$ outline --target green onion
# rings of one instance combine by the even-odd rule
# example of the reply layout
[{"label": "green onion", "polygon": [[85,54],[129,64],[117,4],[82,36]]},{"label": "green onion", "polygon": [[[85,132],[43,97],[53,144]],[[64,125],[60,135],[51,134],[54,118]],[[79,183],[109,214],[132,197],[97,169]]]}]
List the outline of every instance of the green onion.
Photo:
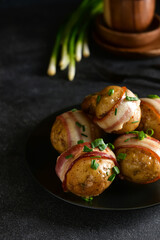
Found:
[{"label": "green onion", "polygon": [[126,100],[131,101],[138,101],[139,99],[140,98],[134,97],[132,97],[126,96]]},{"label": "green onion", "polygon": [[88,137],[88,136],[82,133],[80,134],[83,136]]},{"label": "green onion", "polygon": [[92,160],[91,163],[91,168],[95,170],[97,170],[97,169],[99,166],[98,162],[97,164],[96,161],[97,160]]},{"label": "green onion", "polygon": [[79,144],[84,143],[84,141],[82,140],[80,140],[76,143]]},{"label": "green onion", "polygon": [[117,161],[124,160],[126,158],[127,154],[123,153],[119,153],[117,156]]},{"label": "green onion", "polygon": [[115,174],[119,174],[120,172],[119,168],[116,166],[115,167],[114,165],[113,170]]},{"label": "green onion", "polygon": [[97,104],[100,102],[101,98],[100,94],[99,96],[98,94],[96,101]]},{"label": "green onion", "polygon": [[115,148],[113,144],[112,143],[108,143],[108,147],[112,150],[116,149]]},{"label": "green onion", "polygon": [[81,128],[83,126],[78,122],[74,123],[79,127]]},{"label": "green onion", "polygon": [[138,134],[138,139],[140,140],[144,140],[142,139],[146,138],[146,134],[142,131],[141,130]]},{"label": "green onion", "polygon": [[131,124],[137,123],[140,121],[135,121],[130,123],[133,123]]},{"label": "green onion", "polygon": [[101,158],[101,156],[91,156],[91,158]]},{"label": "green onion", "polygon": [[93,200],[93,197],[82,197],[83,200],[87,202],[89,202]]},{"label": "green onion", "polygon": [[109,89],[108,94],[110,96],[112,96],[114,93],[114,89]]},{"label": "green onion", "polygon": [[78,110],[75,108],[74,108],[70,111],[75,112]]},{"label": "green onion", "polygon": [[113,181],[115,179],[116,175],[115,173],[111,175],[108,179],[108,181]]},{"label": "green onion", "polygon": [[158,95],[151,95],[151,94],[146,97],[148,98],[155,99],[156,98],[160,98]]},{"label": "green onion", "polygon": [[92,142],[91,143],[92,148],[94,148],[98,147],[100,151],[101,151],[105,150],[107,146],[104,142],[102,138],[98,138],[100,139],[97,139]]},{"label": "green onion", "polygon": [[146,134],[150,136],[152,136],[154,134],[154,130],[152,129],[147,129]]},{"label": "green onion", "polygon": [[91,152],[94,151],[85,145],[84,146],[83,152]]},{"label": "green onion", "polygon": [[68,159],[73,157],[73,155],[71,154],[67,156],[64,158]]},{"label": "green onion", "polygon": [[88,37],[89,29],[94,19],[97,14],[101,14],[103,11],[103,0],[82,0],[78,7],[68,18],[58,32],[51,57],[47,73],[51,76],[56,75],[57,62],[60,55],[60,60],[59,65],[61,70],[64,70],[68,65],[68,77],[71,82],[74,78],[76,73],[76,61],[80,61],[82,57],[82,51],[84,57],[88,57],[90,54],[88,42]]},{"label": "green onion", "polygon": [[117,108],[115,108],[115,115],[117,115]]}]

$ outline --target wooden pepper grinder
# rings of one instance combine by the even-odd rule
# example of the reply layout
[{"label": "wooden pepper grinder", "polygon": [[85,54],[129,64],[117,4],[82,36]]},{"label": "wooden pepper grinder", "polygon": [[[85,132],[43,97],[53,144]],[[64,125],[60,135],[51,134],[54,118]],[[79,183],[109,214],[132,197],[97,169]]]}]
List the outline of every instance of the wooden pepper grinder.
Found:
[{"label": "wooden pepper grinder", "polygon": [[137,32],[142,32],[146,30],[148,28],[152,21],[154,16],[155,10],[156,0],[104,0],[104,20],[108,27],[115,30],[122,32],[132,32],[130,33]]}]

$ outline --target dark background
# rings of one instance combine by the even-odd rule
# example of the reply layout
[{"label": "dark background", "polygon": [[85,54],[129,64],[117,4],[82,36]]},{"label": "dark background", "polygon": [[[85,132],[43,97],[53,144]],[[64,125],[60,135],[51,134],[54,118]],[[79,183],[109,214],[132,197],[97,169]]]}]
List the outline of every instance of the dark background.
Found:
[{"label": "dark background", "polygon": [[[101,89],[111,82],[116,81],[113,77],[115,73],[121,75],[125,76],[124,82],[132,78],[133,82],[140,82],[145,79],[160,81],[160,70],[152,68],[152,65],[160,65],[160,58],[146,59],[132,59],[128,60],[114,56],[105,52],[100,48],[91,40],[91,57],[77,64],[77,73],[74,82],[68,82],[67,77],[67,71],[60,72],[53,78],[47,77],[46,72],[49,58],[58,27],[63,20],[77,5],[80,1],[66,1],[62,0],[56,1],[46,0],[42,1],[13,1],[1,0],[0,3],[0,191],[0,239],[39,239],[62,239],[81,239],[85,240],[92,239],[124,239],[128,240],[133,239],[147,239],[158,240],[160,233],[160,214],[159,216],[160,206],[140,210],[128,211],[100,211],[87,209],[70,205],[52,196],[43,190],[34,180],[29,173],[25,160],[25,155],[26,145],[28,138],[38,123],[46,117],[60,109],[62,109],[71,105],[80,103],[85,96],[90,93]],[[158,1],[156,12],[160,12],[159,2]],[[160,89],[155,87],[155,91],[160,91]]]}]

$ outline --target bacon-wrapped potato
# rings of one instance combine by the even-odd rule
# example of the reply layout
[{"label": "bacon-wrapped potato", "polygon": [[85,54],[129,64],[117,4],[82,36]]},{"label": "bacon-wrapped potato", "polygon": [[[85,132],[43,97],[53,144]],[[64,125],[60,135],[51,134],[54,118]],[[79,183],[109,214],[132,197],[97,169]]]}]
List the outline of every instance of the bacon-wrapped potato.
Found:
[{"label": "bacon-wrapped potato", "polygon": [[128,131],[132,131],[138,127],[140,121],[141,115],[140,105],[140,101],[135,94],[133,94],[130,90],[125,87],[113,86],[108,86],[101,91],[97,93],[87,96],[82,103],[81,107],[83,111],[87,113],[94,123],[96,124],[106,132],[109,133],[113,133],[122,134]]},{"label": "bacon-wrapped potato", "polygon": [[135,133],[127,134],[123,135],[116,139],[115,143],[114,144],[116,152],[117,161],[119,161],[120,169],[122,177],[127,180],[132,182],[141,184],[145,184],[157,181],[160,177],[160,142],[154,138],[151,137],[147,135],[142,131],[140,132],[136,131]]},{"label": "bacon-wrapped potato", "polygon": [[152,96],[154,97],[155,96],[155,98],[151,99],[153,98],[141,98],[141,107],[142,115],[139,127],[138,126],[138,130],[148,131],[149,129],[153,129],[154,131],[153,137],[154,137],[159,140],[160,140],[160,98],[156,97],[156,95],[149,95],[152,97]]},{"label": "bacon-wrapped potato", "polygon": [[88,142],[85,143],[77,144],[66,151],[59,156],[57,160],[55,169],[57,174],[61,181],[64,191],[69,191],[76,195],[87,198],[92,196],[96,196],[100,194],[109,187],[113,180],[116,174],[119,174],[115,154],[108,147],[104,146],[103,150],[98,147],[93,148],[92,144]]},{"label": "bacon-wrapped potato", "polygon": [[66,150],[71,147],[71,146],[76,145],[79,140],[83,140],[85,142],[90,142],[96,139],[97,138],[102,137],[102,130],[97,126],[93,123],[91,121],[85,113],[80,110],[73,109],[73,110],[64,113],[56,117],[56,119],[52,127],[50,136],[51,142],[54,148],[60,153],[64,152]]}]

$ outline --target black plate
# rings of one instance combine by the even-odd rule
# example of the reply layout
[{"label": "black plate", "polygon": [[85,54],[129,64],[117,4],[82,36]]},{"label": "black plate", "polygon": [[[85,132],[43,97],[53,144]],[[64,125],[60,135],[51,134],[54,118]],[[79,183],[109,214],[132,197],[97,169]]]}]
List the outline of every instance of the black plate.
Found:
[{"label": "black plate", "polygon": [[[65,201],[79,206],[88,207],[93,209],[114,210],[123,210],[143,208],[155,205],[160,203],[160,181],[153,183],[145,185],[141,185],[135,184],[129,182],[118,180],[114,181],[110,187],[99,196],[94,198],[92,202],[86,202],[81,198],[76,196],[71,193],[64,193],[61,186],[61,183],[55,172],[55,165],[58,154],[51,145],[50,140],[50,133],[51,127],[57,115],[61,113],[70,110],[76,106],[72,106],[72,107],[65,109],[50,116],[40,123],[31,135],[27,145],[27,161],[30,169],[33,175],[40,185],[46,190],[53,195]],[[156,92],[153,89],[152,93]]]}]

